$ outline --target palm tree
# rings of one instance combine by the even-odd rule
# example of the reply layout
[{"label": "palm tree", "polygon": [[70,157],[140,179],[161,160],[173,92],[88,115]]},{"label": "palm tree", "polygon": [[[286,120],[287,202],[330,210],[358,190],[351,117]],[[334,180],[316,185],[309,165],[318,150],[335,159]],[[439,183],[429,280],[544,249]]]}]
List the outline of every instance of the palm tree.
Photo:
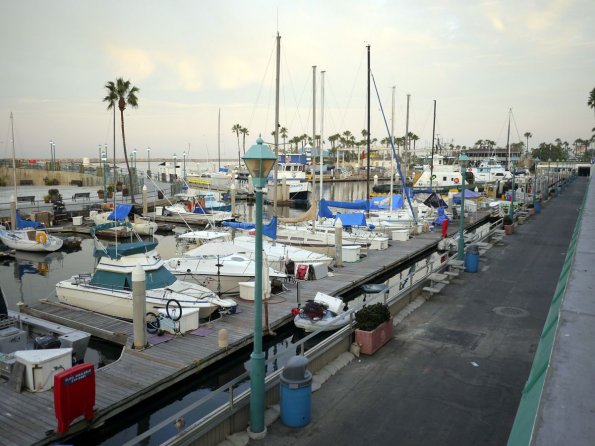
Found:
[{"label": "palm tree", "polygon": [[524,132],[524,137],[525,137],[527,141],[527,147],[526,145],[527,154],[529,151],[529,138],[531,138],[533,136],[531,132],[526,132],[525,134]]},{"label": "palm tree", "polygon": [[135,204],[135,198],[133,184],[133,180],[127,153],[125,134],[125,130],[124,117],[123,113],[127,105],[133,108],[138,108],[138,99],[137,94],[140,90],[136,87],[131,85],[129,80],[124,81],[123,78],[118,78],[115,82],[110,81],[104,86],[106,87],[108,94],[102,101],[109,103],[107,109],[109,110],[117,106],[120,111],[121,123],[121,128],[124,154],[129,178],[129,183],[131,198],[131,202]]},{"label": "palm tree", "polygon": [[284,127],[281,127],[279,131],[279,134],[283,140],[283,149],[284,155],[286,152],[286,139],[288,135],[288,129]]},{"label": "palm tree", "polygon": [[249,135],[249,133],[248,129],[242,127],[239,131],[241,134],[242,132],[243,143],[242,141],[243,147],[243,153],[245,156],[245,140],[247,135]]},{"label": "palm tree", "polygon": [[595,88],[593,88],[589,94],[587,105],[595,111]]},{"label": "palm tree", "polygon": [[409,132],[409,140],[412,141],[413,141],[413,153],[415,156],[416,146],[416,141],[419,140],[419,136],[411,132]]},{"label": "palm tree", "polygon": [[238,152],[238,169],[239,169],[241,165],[240,156],[240,144],[239,135],[242,129],[242,126],[239,124],[235,124],[232,128],[232,132],[236,133],[237,138]]}]

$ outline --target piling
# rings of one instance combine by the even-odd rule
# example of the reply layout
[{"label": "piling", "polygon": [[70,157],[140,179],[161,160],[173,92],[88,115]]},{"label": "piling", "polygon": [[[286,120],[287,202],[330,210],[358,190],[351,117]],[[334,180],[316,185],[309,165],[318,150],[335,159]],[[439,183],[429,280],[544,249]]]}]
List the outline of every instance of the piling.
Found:
[{"label": "piling", "polygon": [[145,277],[145,272],[139,263],[135,268],[132,273],[133,305],[133,348],[139,350],[143,349],[147,346],[146,329],[146,300]]},{"label": "piling", "polygon": [[147,186],[145,185],[143,185],[142,192],[142,200],[143,216],[147,216],[148,212],[147,193]]},{"label": "piling", "polygon": [[231,207],[231,211],[232,215],[236,215],[236,183],[235,185],[236,181],[235,178],[230,187]]},{"label": "piling", "polygon": [[335,258],[335,266],[339,267],[343,266],[342,257],[342,236],[343,226],[341,221],[342,220],[338,218],[335,223],[335,245],[336,249]]}]

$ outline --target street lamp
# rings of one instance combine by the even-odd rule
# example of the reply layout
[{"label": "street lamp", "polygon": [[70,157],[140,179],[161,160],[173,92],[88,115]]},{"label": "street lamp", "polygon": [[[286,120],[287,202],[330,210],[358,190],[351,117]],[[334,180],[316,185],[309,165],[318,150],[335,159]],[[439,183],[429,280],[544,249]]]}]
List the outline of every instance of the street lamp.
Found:
[{"label": "street lamp", "polygon": [[174,168],[174,179],[177,179],[177,157],[175,153],[173,154]]},{"label": "street lamp", "polygon": [[250,378],[251,383],[250,406],[250,425],[249,432],[258,437],[266,432],[264,422],[265,398],[265,387],[264,354],[262,348],[262,296],[263,285],[261,272],[263,268],[262,246],[263,242],[262,225],[263,189],[266,185],[268,176],[277,160],[275,155],[267,145],[263,143],[263,139],[259,136],[255,144],[246,153],[243,158],[245,164],[252,177],[255,193],[256,232],[255,237],[255,271],[259,272],[255,276],[254,297],[255,319],[254,317],[253,350],[251,355]]},{"label": "street lamp", "polygon": [[104,191],[103,198],[105,204],[107,201],[106,180],[106,174],[107,154],[107,145],[106,147],[106,151],[102,152],[101,153],[101,159],[103,175],[103,193]]},{"label": "street lamp", "polygon": [[535,209],[536,202],[537,188],[537,170],[538,164],[541,160],[537,157],[533,158],[534,164],[534,173],[533,200],[533,208]]},{"label": "street lamp", "polygon": [[512,179],[512,187],[511,198],[511,202],[509,210],[509,215],[513,222],[514,222],[514,212],[515,190],[515,170],[514,161],[518,160],[518,157],[511,157]]},{"label": "street lamp", "polygon": [[184,150],[183,155],[183,180],[185,183],[186,179],[186,153]]},{"label": "street lamp", "polygon": [[148,163],[147,174],[148,178],[151,178],[150,158],[150,154],[151,150],[149,146],[147,149],[147,157]]},{"label": "street lamp", "polygon": [[556,161],[556,175],[555,194],[556,198],[559,194],[559,186],[560,176],[559,163],[560,162]]},{"label": "street lamp", "polygon": [[465,211],[464,207],[465,203],[465,187],[466,171],[468,163],[470,159],[466,154],[462,153],[458,159],[460,165],[461,177],[461,182],[462,186],[461,191],[461,204],[459,236],[458,247],[457,260],[464,260],[464,245]]},{"label": "street lamp", "polygon": [[548,173],[547,190],[547,195],[549,201],[550,195],[550,184],[551,179],[550,174],[550,170],[551,158],[549,158],[548,161]]}]

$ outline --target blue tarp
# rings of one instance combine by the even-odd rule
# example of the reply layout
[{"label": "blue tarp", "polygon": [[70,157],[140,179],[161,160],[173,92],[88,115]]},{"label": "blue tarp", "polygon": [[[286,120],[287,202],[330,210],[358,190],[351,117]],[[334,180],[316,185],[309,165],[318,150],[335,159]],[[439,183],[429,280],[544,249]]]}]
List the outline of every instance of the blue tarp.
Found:
[{"label": "blue tarp", "polygon": [[366,226],[365,214],[361,213],[348,213],[346,214],[337,214],[335,219],[340,219],[344,227],[345,226]]},{"label": "blue tarp", "polygon": [[[275,215],[267,225],[263,225],[263,235],[264,235],[274,240],[277,238],[277,218]],[[222,226],[227,226],[233,228],[247,230],[253,229],[256,227],[255,223],[250,223],[230,222],[224,221]]]},{"label": "blue tarp", "polygon": [[43,224],[41,222],[37,222],[28,220],[21,219],[19,211],[17,208],[16,213],[17,229],[21,229],[32,228],[36,229],[43,228]]},{"label": "blue tarp", "polygon": [[112,211],[108,217],[109,220],[118,220],[118,221],[126,219],[130,213],[133,206],[132,204],[118,204],[115,211]]},{"label": "blue tarp", "polygon": [[327,218],[334,218],[335,215],[332,212],[329,207],[334,207],[343,209],[360,210],[367,210],[367,204],[366,200],[356,200],[353,202],[349,202],[329,201],[321,198],[319,206],[319,216]]},{"label": "blue tarp", "polygon": [[[381,196],[379,197],[375,197],[371,198],[370,203],[370,210],[377,210],[390,209],[389,196]],[[392,209],[398,209],[402,208],[403,204],[403,199],[402,195],[393,195],[392,200]]]},{"label": "blue tarp", "polygon": [[[473,199],[477,198],[481,196],[481,194],[468,189],[465,189],[465,198],[468,199]],[[461,193],[457,193],[453,195],[453,203],[456,204],[460,204],[461,200]]]}]

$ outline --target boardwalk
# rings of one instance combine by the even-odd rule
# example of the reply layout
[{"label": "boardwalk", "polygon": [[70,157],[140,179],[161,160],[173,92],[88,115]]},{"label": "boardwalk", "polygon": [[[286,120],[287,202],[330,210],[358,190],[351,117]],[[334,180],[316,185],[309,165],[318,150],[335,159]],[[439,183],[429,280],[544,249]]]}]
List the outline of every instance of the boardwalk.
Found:
[{"label": "boardwalk", "polygon": [[[201,335],[190,335],[178,336],[141,351],[131,349],[132,324],[54,303],[44,302],[28,307],[23,307],[21,311],[34,315],[90,332],[94,335],[125,345],[121,359],[96,371],[96,413],[95,424],[105,421],[189,376],[197,373],[200,369],[232,354],[239,349],[252,343],[254,303],[239,300],[239,310],[237,314],[225,316],[221,319],[202,325]],[[441,234],[431,232],[419,235],[405,242],[391,242],[391,247],[384,251],[369,251],[366,259],[337,268],[332,275],[320,280],[299,283],[300,301],[313,298],[318,290],[331,295],[338,295],[355,289],[365,282],[371,281],[393,268],[404,265],[430,250],[434,250]],[[6,383],[0,385],[1,398],[0,423],[0,444],[52,444],[60,438],[52,431],[56,428],[53,406],[53,392],[36,393],[26,392],[17,395]],[[292,321],[291,308],[297,306],[297,284],[287,284],[287,291],[272,297],[268,303],[269,327],[273,330]],[[229,349],[218,348],[218,330],[228,329]],[[87,427],[86,421],[80,421],[71,427],[71,431]],[[26,414],[35,413],[34,420]]]}]

